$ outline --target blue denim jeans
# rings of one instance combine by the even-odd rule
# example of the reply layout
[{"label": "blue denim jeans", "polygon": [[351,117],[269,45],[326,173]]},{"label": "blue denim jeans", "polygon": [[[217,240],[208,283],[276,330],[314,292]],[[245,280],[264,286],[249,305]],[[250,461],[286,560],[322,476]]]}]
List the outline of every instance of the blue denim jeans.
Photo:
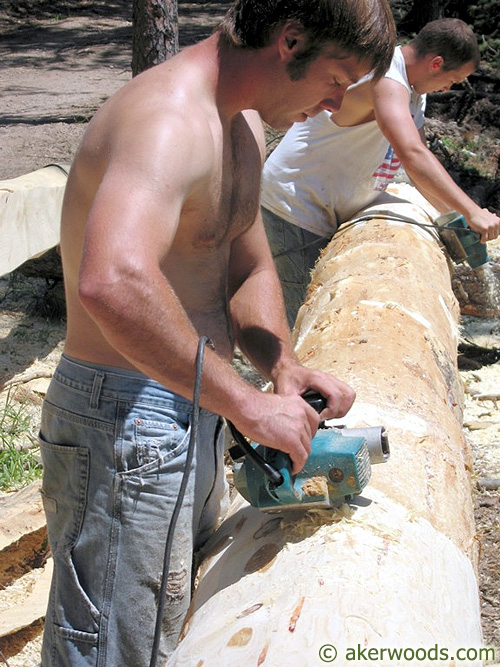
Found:
[{"label": "blue denim jeans", "polygon": [[294,325],[297,313],[304,301],[310,280],[311,272],[319,256],[321,250],[327,245],[331,238],[317,235],[303,229],[285,220],[263,207],[261,207],[262,215],[267,236],[283,291],[285,302],[287,317],[290,328]]},{"label": "blue denim jeans", "polygon": [[[192,403],[139,373],[78,362],[63,356],[51,382],[43,407],[40,439],[44,471],[42,492],[54,567],[42,649],[43,667],[146,667],[150,664],[167,531],[183,475],[192,421]],[[223,467],[223,434],[219,417],[201,409],[198,438],[185,497],[176,526],[169,571],[160,657],[165,658],[173,651],[190,601],[193,554],[213,531],[225,506],[227,491]]]}]

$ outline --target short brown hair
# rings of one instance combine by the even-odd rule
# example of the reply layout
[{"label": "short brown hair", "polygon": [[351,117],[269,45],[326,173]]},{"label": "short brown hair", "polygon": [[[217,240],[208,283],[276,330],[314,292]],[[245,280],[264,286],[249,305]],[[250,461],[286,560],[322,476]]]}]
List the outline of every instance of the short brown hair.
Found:
[{"label": "short brown hair", "polygon": [[443,71],[458,69],[471,61],[476,69],[479,65],[480,55],[477,40],[471,27],[459,19],[453,18],[444,18],[427,23],[412,41],[414,47],[419,58],[424,57],[429,54],[440,55],[444,61]]},{"label": "short brown hair", "polygon": [[301,62],[305,64],[317,56],[325,46],[334,45],[344,57],[353,56],[364,62],[373,69],[375,78],[380,78],[389,67],[394,51],[396,32],[393,16],[387,0],[235,0],[218,30],[229,42],[238,47],[252,49],[257,49],[268,45],[277,29],[289,21],[296,23],[303,31],[308,39],[308,46],[301,56]]}]

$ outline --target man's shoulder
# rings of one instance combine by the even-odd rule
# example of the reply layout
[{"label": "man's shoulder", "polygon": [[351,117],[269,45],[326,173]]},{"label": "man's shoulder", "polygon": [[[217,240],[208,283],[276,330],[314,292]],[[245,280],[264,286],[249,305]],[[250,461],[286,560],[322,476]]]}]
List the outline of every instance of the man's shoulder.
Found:
[{"label": "man's shoulder", "polygon": [[405,59],[401,47],[397,46],[394,52],[390,67],[389,68],[381,80],[390,80],[395,81],[403,85],[409,89],[408,77]]}]

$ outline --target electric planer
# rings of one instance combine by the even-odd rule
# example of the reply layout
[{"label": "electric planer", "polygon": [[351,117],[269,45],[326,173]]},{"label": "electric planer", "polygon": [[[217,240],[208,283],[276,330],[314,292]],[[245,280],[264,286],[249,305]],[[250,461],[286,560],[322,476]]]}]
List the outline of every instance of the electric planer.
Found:
[{"label": "electric planer", "polygon": [[[311,443],[311,452],[303,469],[296,475],[292,475],[292,463],[287,453],[255,443],[249,443],[230,422],[229,427],[236,444],[228,450],[235,463],[233,475],[235,487],[250,504],[265,511],[279,511],[286,509],[332,508],[361,493],[370,480],[372,464],[386,462],[390,455],[388,437],[384,427],[350,428],[327,426],[323,421]],[[314,392],[309,392],[303,397],[320,413],[326,405],[324,397]]]}]

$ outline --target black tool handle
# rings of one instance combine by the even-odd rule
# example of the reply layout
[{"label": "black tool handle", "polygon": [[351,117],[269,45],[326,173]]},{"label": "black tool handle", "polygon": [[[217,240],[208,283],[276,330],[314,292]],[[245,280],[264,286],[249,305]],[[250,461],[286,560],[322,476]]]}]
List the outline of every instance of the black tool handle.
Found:
[{"label": "black tool handle", "polygon": [[[237,445],[228,450],[234,459],[240,458],[244,455],[249,456],[253,461],[264,473],[271,482],[276,486],[281,486],[284,481],[282,474],[262,457],[243,436],[229,420],[228,425],[232,435]],[[326,398],[319,393],[313,390],[309,390],[302,395],[302,398],[312,406],[316,410],[318,414],[326,407],[327,403]]]},{"label": "black tool handle", "polygon": [[327,404],[327,399],[318,392],[314,390],[309,390],[303,394],[302,398],[315,409],[318,414],[320,414]]},{"label": "black tool handle", "polygon": [[232,435],[238,446],[243,450],[246,455],[250,457],[253,461],[262,471],[275,486],[281,486],[284,481],[282,474],[261,456],[230,421],[227,421],[228,425]]}]

